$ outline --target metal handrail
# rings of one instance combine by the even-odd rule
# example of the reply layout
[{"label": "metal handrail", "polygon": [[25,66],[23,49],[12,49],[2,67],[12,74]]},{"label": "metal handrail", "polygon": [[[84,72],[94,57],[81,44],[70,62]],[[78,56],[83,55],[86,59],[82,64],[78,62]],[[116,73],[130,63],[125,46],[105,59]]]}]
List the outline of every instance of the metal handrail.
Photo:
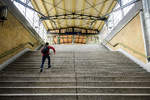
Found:
[{"label": "metal handrail", "polygon": [[145,58],[149,61],[150,61],[150,56],[147,56],[144,54],[135,50],[124,44],[119,42],[120,43],[113,44],[115,45],[112,44],[108,41],[104,40],[106,43],[107,45],[107,43],[113,47],[115,47],[119,45],[123,46],[123,47],[128,49],[129,50],[133,51],[134,53],[139,55]]},{"label": "metal handrail", "polygon": [[24,43],[22,45],[22,43],[15,47],[11,49],[0,54],[0,59],[9,55],[20,49],[26,47],[24,46],[29,45],[33,47],[35,47],[33,46],[37,43],[32,44],[31,42],[28,42]]}]

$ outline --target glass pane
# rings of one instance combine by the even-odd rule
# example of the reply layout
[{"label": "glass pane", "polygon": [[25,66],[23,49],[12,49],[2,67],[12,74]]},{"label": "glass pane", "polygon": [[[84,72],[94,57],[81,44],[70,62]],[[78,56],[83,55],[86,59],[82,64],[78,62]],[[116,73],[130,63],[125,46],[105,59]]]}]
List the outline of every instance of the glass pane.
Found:
[{"label": "glass pane", "polygon": [[[129,5],[123,9],[125,16],[129,11],[134,5],[135,4],[133,4],[131,5]],[[124,5],[134,0],[122,0],[122,4]]]},{"label": "glass pane", "polygon": [[[28,8],[27,8],[20,4],[14,1],[14,3],[15,5],[24,16],[35,30],[43,40],[46,40],[47,38],[47,32],[43,24],[40,22],[38,14],[32,10]],[[22,2],[27,4],[31,7],[33,8],[32,4],[31,4],[30,0],[21,0]]]}]

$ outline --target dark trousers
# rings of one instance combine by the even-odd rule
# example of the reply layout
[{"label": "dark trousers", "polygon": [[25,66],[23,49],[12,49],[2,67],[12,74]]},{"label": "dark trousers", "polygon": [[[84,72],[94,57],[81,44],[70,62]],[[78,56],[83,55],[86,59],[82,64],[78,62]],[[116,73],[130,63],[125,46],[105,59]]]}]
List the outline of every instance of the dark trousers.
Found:
[{"label": "dark trousers", "polygon": [[50,64],[50,56],[48,55],[44,55],[46,56],[42,56],[42,62],[41,67],[43,70],[44,63],[47,57],[48,61],[48,66],[52,66]]}]

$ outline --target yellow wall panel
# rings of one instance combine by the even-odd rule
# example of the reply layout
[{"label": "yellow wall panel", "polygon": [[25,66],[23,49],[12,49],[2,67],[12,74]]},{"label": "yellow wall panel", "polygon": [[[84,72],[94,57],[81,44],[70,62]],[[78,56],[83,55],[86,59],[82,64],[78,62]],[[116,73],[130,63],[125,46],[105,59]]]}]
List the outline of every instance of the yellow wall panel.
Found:
[{"label": "yellow wall panel", "polygon": [[[121,43],[133,49],[134,50],[143,54],[146,55],[144,44],[143,34],[142,32],[142,28],[140,20],[140,14],[136,14],[138,15],[134,17],[120,32],[118,32],[116,36],[110,41],[112,44]],[[114,50],[121,48],[123,49],[127,52],[133,56],[146,63],[147,62],[146,58],[143,57],[137,54],[131,50],[128,49],[123,47],[123,46],[120,45],[114,48],[110,47]]]},{"label": "yellow wall panel", "polygon": [[[34,43],[38,42],[29,32],[14,16],[10,13],[8,13],[8,20],[5,21],[3,25],[2,24],[1,22],[0,25],[0,54],[2,54],[2,53],[11,49],[18,46],[19,44],[29,42]],[[19,50],[17,51],[13,54],[1,59],[0,58],[0,63],[1,63],[6,60],[13,56],[14,55],[21,51],[22,50]],[[28,46],[32,49],[33,49],[37,46],[33,46],[35,47],[33,48],[30,46]]]}]

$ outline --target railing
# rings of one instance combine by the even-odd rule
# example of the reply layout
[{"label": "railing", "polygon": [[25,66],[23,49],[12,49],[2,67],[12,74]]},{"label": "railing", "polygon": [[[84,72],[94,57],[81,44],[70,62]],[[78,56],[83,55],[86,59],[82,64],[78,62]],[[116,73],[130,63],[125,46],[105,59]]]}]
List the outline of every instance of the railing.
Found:
[{"label": "railing", "polygon": [[114,44],[114,45],[109,42],[110,41],[102,40],[106,42],[106,44],[108,44],[112,46],[112,47],[116,47],[116,46],[120,45],[125,48],[126,48],[136,54],[145,58],[149,61],[150,61],[150,56],[146,56],[146,55],[133,49],[126,45],[122,43],[118,43]]},{"label": "railing", "polygon": [[27,43],[20,44],[17,46],[9,50],[4,52],[1,54],[0,55],[0,59],[9,55],[15,52],[20,49],[26,47],[24,46],[29,45],[33,47],[35,47],[33,46],[37,43],[32,44],[31,42],[25,42]]}]

